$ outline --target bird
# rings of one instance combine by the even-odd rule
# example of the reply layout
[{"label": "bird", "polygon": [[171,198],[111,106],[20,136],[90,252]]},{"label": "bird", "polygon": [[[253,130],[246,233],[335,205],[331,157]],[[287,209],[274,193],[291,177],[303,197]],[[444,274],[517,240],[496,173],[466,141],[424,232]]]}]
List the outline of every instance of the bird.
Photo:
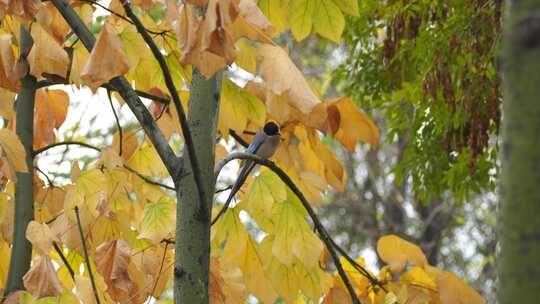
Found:
[{"label": "bird", "polygon": [[[247,147],[246,152],[253,154],[266,159],[272,157],[277,150],[280,142],[280,127],[275,121],[269,121],[264,126],[254,137],[252,143]],[[227,209],[232,199],[239,190],[255,166],[255,162],[251,160],[244,160],[241,165],[241,169],[239,174],[224,205],[224,206],[212,221],[211,225],[213,225],[223,214]]]}]

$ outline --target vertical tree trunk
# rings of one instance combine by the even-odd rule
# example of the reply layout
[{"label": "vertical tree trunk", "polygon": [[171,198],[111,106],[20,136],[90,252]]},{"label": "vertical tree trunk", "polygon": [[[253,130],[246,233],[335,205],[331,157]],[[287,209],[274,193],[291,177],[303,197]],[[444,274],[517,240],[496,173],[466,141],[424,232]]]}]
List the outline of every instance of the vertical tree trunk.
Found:
[{"label": "vertical tree trunk", "polygon": [[[24,289],[22,278],[29,269],[31,260],[32,248],[31,243],[27,240],[25,236],[27,225],[34,217],[33,176],[33,158],[32,154],[34,107],[34,101],[36,89],[36,78],[30,75],[26,75],[22,80],[22,89],[16,100],[16,132],[20,139],[25,149],[28,172],[16,172],[17,180],[15,187],[15,206],[14,221],[13,244],[11,254],[10,265],[5,292],[6,295],[15,290]],[[29,32],[21,25],[21,52],[27,54],[26,50],[29,50],[32,44],[32,39]]]},{"label": "vertical tree trunk", "polygon": [[[209,303],[209,269],[210,247],[210,218],[208,214],[201,218],[199,199],[195,182],[192,175],[188,153],[184,153],[184,166],[179,180],[176,184],[177,192],[176,240],[175,251],[175,268],[174,295],[175,303],[183,303],[204,304]],[[196,71],[194,72],[190,93],[189,112],[189,126],[194,142],[194,147],[199,160],[202,178],[205,182],[203,186],[208,202],[204,203],[208,206],[207,210],[211,210],[211,203],[214,188],[213,181],[214,156],[219,103],[219,96],[221,81],[221,73],[208,80]]]},{"label": "vertical tree trunk", "polygon": [[503,138],[502,149],[501,202],[499,227],[501,250],[498,262],[499,282],[499,304],[518,303],[523,304],[538,303],[538,292],[540,288],[540,135],[540,54],[540,1],[508,1],[503,44],[503,97]]}]

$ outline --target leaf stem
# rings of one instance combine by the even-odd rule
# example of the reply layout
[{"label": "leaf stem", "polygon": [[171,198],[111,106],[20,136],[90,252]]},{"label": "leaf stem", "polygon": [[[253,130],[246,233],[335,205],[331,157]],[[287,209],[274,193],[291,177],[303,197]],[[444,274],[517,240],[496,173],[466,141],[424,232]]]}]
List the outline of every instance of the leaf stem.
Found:
[{"label": "leaf stem", "polygon": [[96,301],[97,304],[100,304],[100,302],[96,285],[94,277],[92,271],[88,252],[84,235],[80,219],[79,210],[78,206],[75,206],[74,210],[76,215],[77,224],[80,236],[84,254],[85,260],[88,270],[90,280],[92,285],[93,291]]}]

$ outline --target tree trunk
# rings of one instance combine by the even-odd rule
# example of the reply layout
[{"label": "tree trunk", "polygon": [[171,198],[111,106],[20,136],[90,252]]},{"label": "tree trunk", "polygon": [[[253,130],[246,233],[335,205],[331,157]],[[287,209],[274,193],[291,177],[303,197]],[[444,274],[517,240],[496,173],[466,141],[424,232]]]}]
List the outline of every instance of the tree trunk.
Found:
[{"label": "tree trunk", "polygon": [[[177,191],[177,209],[176,226],[174,295],[175,303],[183,303],[204,304],[209,303],[209,269],[210,247],[210,214],[200,214],[199,197],[194,179],[191,173],[191,168],[188,153],[184,153],[183,170],[176,185]],[[221,81],[221,73],[208,80],[194,70],[190,93],[189,112],[189,126],[194,142],[194,146],[200,165],[202,181],[205,181],[203,188],[205,192],[207,210],[211,210],[211,204],[214,186],[213,182],[214,156],[219,104],[219,96]]]},{"label": "tree trunk", "polygon": [[[33,175],[33,158],[32,153],[34,108],[36,87],[36,77],[27,74],[22,80],[22,88],[16,99],[16,133],[19,137],[25,149],[28,172],[16,172],[17,180],[15,187],[15,205],[14,222],[13,241],[8,278],[5,291],[5,295],[16,290],[24,289],[22,279],[24,275],[30,268],[32,249],[31,243],[26,238],[25,233],[29,222],[33,220],[34,216]],[[21,25],[21,53],[27,53],[32,44],[32,39],[29,32]]]},{"label": "tree trunk", "polygon": [[540,2],[530,0],[526,1],[511,1],[507,7],[507,18],[504,23],[505,27],[503,43],[503,128],[500,219],[498,230],[500,235],[501,249],[498,261],[499,283],[498,293],[499,303],[518,303],[523,304],[538,303],[538,293],[540,286],[540,129],[540,46]]}]

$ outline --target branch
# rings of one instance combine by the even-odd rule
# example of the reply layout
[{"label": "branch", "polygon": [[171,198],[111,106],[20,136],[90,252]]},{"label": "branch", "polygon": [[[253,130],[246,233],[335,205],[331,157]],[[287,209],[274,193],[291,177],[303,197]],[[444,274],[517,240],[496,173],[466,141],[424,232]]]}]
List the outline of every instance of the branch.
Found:
[{"label": "branch", "polygon": [[[334,243],[326,230],[320,221],[309,203],[303,194],[286,173],[278,167],[272,161],[265,159],[253,154],[242,152],[235,152],[237,153],[232,153],[223,159],[218,163],[214,172],[214,177],[216,182],[220,172],[227,163],[235,159],[240,159],[251,160],[258,164],[268,168],[278,175],[281,179],[299,199],[311,218],[317,231],[330,253],[340,276],[345,284],[348,291],[352,299],[352,303],[359,304],[360,302],[342,266],[338,256],[335,250]],[[372,276],[370,275],[368,279]]]},{"label": "branch", "polygon": [[32,152],[33,156],[37,156],[37,155],[55,147],[59,146],[70,145],[76,145],[84,147],[95,150],[99,152],[101,149],[95,146],[83,142],[75,141],[62,141],[64,142],[59,142],[48,145],[40,148]]},{"label": "branch", "polygon": [[70,275],[74,282],[75,281],[75,277],[74,279],[75,274],[73,269],[67,260],[61,249],[56,242],[53,242],[53,246],[55,250],[62,260],[67,269],[70,274]]},{"label": "branch", "polygon": [[[201,175],[201,170],[195,150],[193,141],[187,121],[186,115],[182,106],[178,92],[176,88],[169,69],[163,55],[137,16],[133,12],[127,0],[121,0],[122,4],[127,16],[131,19],[144,40],[151,50],[154,56],[158,62],[163,73],[165,83],[173,100],[176,109],[179,116],[180,123],[193,173],[194,178],[197,188],[199,199],[199,207],[203,215],[208,214],[206,196],[203,187],[203,183]],[[176,175],[172,178],[176,181]],[[202,218],[207,218],[206,216]]]},{"label": "branch", "polygon": [[135,174],[146,182],[153,185],[157,186],[162,187],[169,190],[176,191],[176,190],[174,187],[163,184],[159,182],[155,181],[144,175],[138,172],[130,167],[126,165],[124,165],[124,169],[125,168],[129,171]]},{"label": "branch", "polygon": [[85,239],[80,219],[78,206],[75,206],[74,210],[76,215],[77,224],[82,244],[85,260],[88,270],[89,274],[89,278],[90,278],[95,298],[97,304],[100,304],[100,302],[96,285],[94,277],[92,271],[89,257]]},{"label": "branch", "polygon": [[[145,131],[146,135],[150,140],[155,148],[168,171],[170,175],[174,178],[177,174],[180,168],[180,162],[166,139],[149,112],[129,83],[124,77],[116,77],[108,81],[110,85],[116,89],[125,101]],[[91,52],[95,43],[95,38],[93,35],[70,5],[64,0],[51,0],[55,6],[62,15],[73,31],[79,38],[89,52]]]},{"label": "branch", "polygon": [[119,118],[115,109],[112,101],[111,90],[107,90],[107,94],[110,106],[112,110],[118,130],[119,134],[119,155],[122,156],[123,148],[123,131],[120,123]]},{"label": "branch", "polygon": [[245,148],[247,148],[249,145],[249,143],[248,143],[237,134],[234,130],[230,129],[229,132],[229,133],[235,140],[236,141]]}]

